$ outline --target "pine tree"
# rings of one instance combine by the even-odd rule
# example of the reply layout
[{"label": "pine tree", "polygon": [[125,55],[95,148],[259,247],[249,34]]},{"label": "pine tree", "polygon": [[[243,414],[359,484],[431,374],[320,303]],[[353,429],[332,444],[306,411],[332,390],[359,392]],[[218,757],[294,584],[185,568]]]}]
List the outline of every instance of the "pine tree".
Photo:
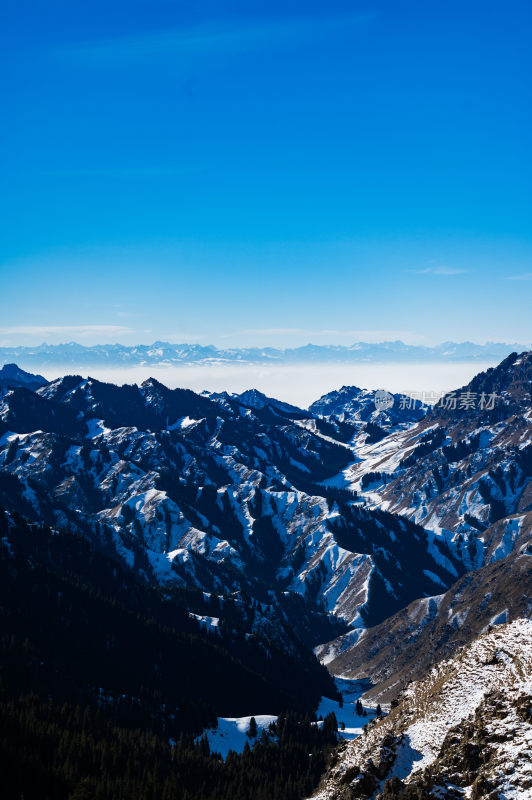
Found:
[{"label": "pine tree", "polygon": [[17,453],[19,441],[18,436],[10,441],[6,454],[4,462],[5,466],[15,460]]}]

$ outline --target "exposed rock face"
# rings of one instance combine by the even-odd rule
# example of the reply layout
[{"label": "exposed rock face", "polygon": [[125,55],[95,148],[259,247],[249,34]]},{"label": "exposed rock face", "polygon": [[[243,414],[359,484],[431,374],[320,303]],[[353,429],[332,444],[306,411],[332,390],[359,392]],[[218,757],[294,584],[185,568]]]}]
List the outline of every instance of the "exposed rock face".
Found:
[{"label": "exposed rock face", "polygon": [[[511,356],[457,393],[495,398],[492,407],[442,403],[420,420],[375,416],[368,394],[350,386],[324,397],[309,411],[269,398],[254,389],[237,395],[170,390],[153,379],[138,386],[117,386],[71,375],[34,390],[22,385],[0,395],[0,503],[11,512],[84,534],[100,549],[122,560],[142,580],[155,582],[169,592],[187,588],[217,599],[217,623],[231,604],[245,624],[245,634],[263,634],[287,648],[312,645],[333,674],[373,681],[369,695],[381,702],[402,698],[389,717],[344,750],[324,785],[322,797],[420,797],[487,796],[502,785],[501,766],[514,740],[517,758],[528,739],[529,651],[519,645],[531,639],[530,623],[517,621],[531,616],[532,554],[532,353]],[[523,767],[515,785],[527,792],[527,773]],[[504,712],[510,725],[489,725]],[[213,624],[214,617],[200,613],[204,624]]]},{"label": "exposed rock face", "polygon": [[326,418],[332,418],[343,423],[349,423],[357,429],[364,430],[364,423],[378,426],[387,432],[404,429],[423,419],[428,411],[428,407],[419,401],[413,403],[410,398],[400,394],[386,394],[391,404],[386,403],[384,409],[378,408],[375,403],[376,397],[375,391],[359,388],[355,386],[343,386],[341,389],[328,393],[312,404],[308,409],[313,413]]},{"label": "exposed rock face", "polygon": [[[204,396],[185,390],[170,390],[153,379],[139,386],[117,386],[69,375],[35,392],[22,388],[9,392],[0,403],[0,503],[28,517],[80,531],[121,557],[135,572],[162,583],[170,582],[219,594],[242,592],[261,603],[273,604],[272,617],[287,616],[312,646],[353,625],[374,624],[420,595],[447,588],[465,568],[445,547],[428,546],[432,536],[414,523],[359,504],[351,490],[327,483],[353,460],[353,450],[341,440],[345,431],[337,420],[326,420],[252,390],[239,396],[223,394]],[[255,626],[273,625],[259,613]]]},{"label": "exposed rock face", "polygon": [[327,774],[319,791],[315,796],[316,800],[336,800],[411,798],[491,798],[502,797],[516,800],[532,796],[532,764],[529,757],[532,747],[532,620],[517,620],[482,635],[457,653],[454,658],[436,665],[425,679],[409,685],[387,717],[369,727],[364,735],[344,746],[336,763]]},{"label": "exposed rock face", "polygon": [[434,664],[449,657],[489,627],[532,615],[532,558],[529,535],[522,535],[513,554],[462,577],[445,594],[417,600],[376,626],[359,633],[355,641],[352,633],[348,633],[318,649],[318,654],[325,660],[330,671],[334,674],[356,679],[370,678],[375,686],[366,695],[379,702],[389,702],[410,681],[420,679]]},{"label": "exposed rock face", "polygon": [[[368,695],[383,701],[392,699],[409,680],[418,679],[437,661],[447,658],[489,626],[531,614],[532,494],[532,353],[510,356],[496,368],[480,374],[467,386],[440,402],[422,421],[403,431],[396,431],[375,444],[355,443],[354,450],[360,460],[343,472],[350,483],[371,506],[385,508],[424,525],[432,534],[428,549],[438,542],[440,552],[452,553],[468,571],[449,590],[422,597],[367,631],[350,631],[316,650],[333,674],[357,678],[371,678],[375,685]],[[461,407],[460,396],[475,397],[475,407]],[[480,407],[481,396],[493,398],[492,408]]]},{"label": "exposed rock face", "polygon": [[[356,451],[361,461],[351,467],[349,473],[352,487],[363,492],[369,502],[405,516],[442,535],[447,536],[462,553],[470,568],[477,568],[488,561],[497,550],[501,558],[501,540],[495,536],[494,522],[532,511],[532,353],[510,356],[497,367],[475,377],[471,383],[442,399],[422,421],[405,431],[399,431],[374,444],[365,444]],[[506,538],[506,554],[510,551],[511,533]]]},{"label": "exposed rock face", "polygon": [[[411,638],[437,618],[438,597],[466,572],[515,553],[531,536],[530,486],[531,413],[529,391],[532,355],[514,356],[470,383],[477,393],[496,392],[501,402],[491,410],[438,408],[406,430],[397,430],[372,446],[360,428],[374,411],[373,394],[349,386],[318,401],[320,414],[300,409],[252,390],[239,395],[199,395],[187,390],[170,390],[152,379],[139,386],[116,386],[72,375],[33,391],[22,386],[6,393],[0,403],[0,502],[28,517],[79,530],[119,555],[138,573],[161,582],[171,581],[218,593],[244,592],[263,603],[274,592],[277,613],[288,614],[313,646],[350,627],[349,635],[321,652],[327,662],[355,643],[363,649],[374,635],[364,628],[377,625],[418,598],[412,621],[387,629],[399,635],[413,623]],[[419,503],[419,487],[428,477],[439,484],[434,496]],[[463,629],[464,614],[451,614],[451,625]],[[337,666],[349,673],[358,668],[351,659]],[[400,417],[387,422],[398,429],[410,422]],[[376,643],[361,661],[376,657]],[[371,676],[386,679],[373,663]],[[353,494],[352,487],[361,491],[365,505]],[[419,644],[426,651],[426,636]],[[398,514],[382,511],[387,506]]]}]

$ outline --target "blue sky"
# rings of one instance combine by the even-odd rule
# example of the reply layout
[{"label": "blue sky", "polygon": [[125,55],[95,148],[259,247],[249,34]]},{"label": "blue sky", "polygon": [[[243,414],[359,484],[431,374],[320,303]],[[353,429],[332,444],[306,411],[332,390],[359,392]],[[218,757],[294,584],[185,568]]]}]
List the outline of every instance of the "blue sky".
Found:
[{"label": "blue sky", "polygon": [[4,1],[1,24],[2,123],[0,291],[3,299],[0,344],[70,341],[136,343],[163,339],[227,345],[286,345],[400,338],[420,344],[452,339],[532,341],[532,211],[530,3],[526,2],[378,2],[275,2],[180,2],[176,0]]}]

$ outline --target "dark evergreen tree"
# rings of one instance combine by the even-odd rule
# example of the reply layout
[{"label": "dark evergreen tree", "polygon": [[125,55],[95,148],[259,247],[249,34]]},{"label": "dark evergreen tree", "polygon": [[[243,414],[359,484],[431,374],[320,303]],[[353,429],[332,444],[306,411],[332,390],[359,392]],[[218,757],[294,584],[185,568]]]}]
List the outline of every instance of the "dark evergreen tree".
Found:
[{"label": "dark evergreen tree", "polygon": [[[297,662],[289,661],[266,639],[257,644],[229,630],[228,638],[208,636],[188,613],[189,594],[176,592],[169,598],[140,582],[119,564],[94,550],[84,538],[64,533],[55,534],[0,511],[0,705],[0,770],[3,796],[20,800],[218,800],[298,800],[313,793],[327,764],[328,754],[337,744],[336,717],[329,714],[320,728],[292,691],[290,681],[319,696],[319,682]],[[225,761],[210,751],[207,736],[197,736],[231,708],[255,706],[266,698],[269,708],[292,704],[293,710],[282,714],[263,734],[248,741],[242,754],[231,753]]]}]

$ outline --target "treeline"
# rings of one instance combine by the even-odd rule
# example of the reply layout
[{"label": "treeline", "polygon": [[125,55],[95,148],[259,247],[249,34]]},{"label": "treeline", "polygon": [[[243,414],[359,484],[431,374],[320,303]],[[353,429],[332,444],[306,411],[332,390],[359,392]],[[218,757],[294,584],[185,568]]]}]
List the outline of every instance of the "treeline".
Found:
[{"label": "treeline", "polygon": [[[0,677],[15,697],[28,691],[84,705],[96,696],[106,695],[121,713],[124,697],[134,699],[134,713],[138,718],[142,711],[153,729],[200,730],[217,716],[242,716],[259,707],[273,715],[287,709],[308,711],[315,707],[321,695],[335,696],[336,690],[331,678],[309,650],[295,640],[290,654],[265,637],[250,636],[229,625],[220,625],[221,634],[212,635],[203,630],[183,604],[194,597],[183,592],[165,599],[157,588],[144,584],[118,563],[96,551],[83,537],[66,533],[55,533],[12,516],[10,524],[5,514],[0,512],[0,604],[4,610],[0,618]],[[230,601],[223,601],[223,612],[236,617],[238,610]],[[162,709],[176,708],[175,720],[163,719]]]},{"label": "treeline", "polygon": [[205,736],[196,743],[191,736],[182,734],[175,743],[150,731],[116,726],[103,709],[45,702],[32,694],[9,700],[2,691],[0,698],[0,768],[2,776],[2,796],[8,800],[297,800],[310,794],[317,784],[337,739],[335,715],[329,715],[319,728],[314,717],[295,712],[283,714],[269,731],[245,746],[242,755],[231,751],[226,760],[211,752]]},{"label": "treeline", "polygon": [[366,489],[374,483],[377,485],[384,483],[385,484],[397,477],[390,473],[370,471],[362,476],[361,483],[361,488],[362,490]]},{"label": "treeline", "polygon": [[440,447],[447,437],[444,428],[434,430],[430,430],[425,434],[419,438],[419,442],[411,452],[401,460],[401,467],[409,467],[415,465],[419,459],[429,454]]},{"label": "treeline", "polygon": [[307,649],[296,643],[289,654],[264,637],[247,637],[238,625],[239,609],[227,598],[220,603],[214,598],[208,612],[223,612],[225,624],[220,624],[220,634],[207,634],[189,614],[189,606],[198,611],[196,594],[179,590],[165,599],[158,589],[142,583],[124,567],[97,551],[82,537],[63,532],[53,534],[46,528],[0,513],[0,602],[3,612],[0,618],[0,678],[13,697],[33,690],[40,696],[81,704],[105,701],[118,724],[130,723],[177,736],[182,730],[197,732],[220,716],[240,716],[258,708],[274,714],[287,709],[311,710],[323,694],[334,695],[335,689],[329,676]]},{"label": "treeline", "polygon": [[[324,769],[328,751],[336,742],[336,721],[329,719],[319,728],[311,711],[321,695],[337,693],[330,676],[303,645],[295,646],[289,654],[265,637],[246,636],[237,626],[239,609],[229,598],[201,598],[203,609],[225,614],[227,621],[216,634],[208,634],[188,612],[200,599],[196,593],[178,589],[167,593],[141,582],[123,566],[99,552],[83,537],[64,532],[56,533],[0,510],[0,761],[3,797],[15,800],[136,800],[254,798],[296,800],[311,791]],[[196,740],[203,728],[215,725],[217,716],[242,716],[252,711],[282,715],[271,735],[252,740],[242,755],[233,754],[225,762],[210,752],[205,739]]]}]

